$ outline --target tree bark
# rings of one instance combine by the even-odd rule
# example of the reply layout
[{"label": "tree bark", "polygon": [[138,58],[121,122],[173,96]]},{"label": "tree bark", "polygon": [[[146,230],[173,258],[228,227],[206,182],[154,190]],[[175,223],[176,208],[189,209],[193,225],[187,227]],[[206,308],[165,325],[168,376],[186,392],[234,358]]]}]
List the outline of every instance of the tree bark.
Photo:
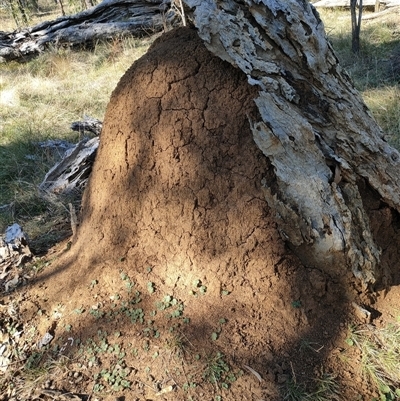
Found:
[{"label": "tree bark", "polygon": [[200,36],[210,51],[245,72],[249,83],[259,88],[259,95],[255,100],[260,114],[259,118],[250,122],[256,144],[275,167],[275,182],[266,179],[262,183],[266,199],[273,210],[282,236],[307,265],[312,265],[327,271],[342,274],[349,268],[367,288],[380,278],[380,250],[374,241],[359,185],[363,182],[378,193],[381,200],[394,209],[400,211],[400,154],[385,141],[382,132],[347,75],[341,68],[335,55],[325,36],[324,27],[315,9],[309,2],[301,0],[289,0],[282,2],[271,0],[218,1],[212,0],[185,0],[188,16],[193,20]]},{"label": "tree bark", "polygon": [[174,13],[170,9],[170,1],[156,0],[105,0],[97,6],[74,15],[61,17],[53,21],[47,21],[27,29],[10,33],[0,32],[0,62],[5,62],[13,60],[19,60],[37,55],[51,45],[57,46],[62,45],[74,46],[91,44],[98,40],[105,40],[120,35],[131,35],[142,36],[146,34],[161,31],[167,22],[173,19]]}]

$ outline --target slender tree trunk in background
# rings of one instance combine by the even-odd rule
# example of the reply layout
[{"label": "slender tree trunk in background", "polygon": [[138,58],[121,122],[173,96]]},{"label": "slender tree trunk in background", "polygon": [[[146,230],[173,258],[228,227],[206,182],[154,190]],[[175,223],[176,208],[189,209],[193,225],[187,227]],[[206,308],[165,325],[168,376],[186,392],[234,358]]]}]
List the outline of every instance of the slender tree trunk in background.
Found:
[{"label": "slender tree trunk in background", "polygon": [[31,3],[33,8],[36,12],[40,12],[40,7],[37,0],[31,0]]},{"label": "slender tree trunk in background", "polygon": [[63,4],[63,0],[57,0],[55,1],[59,4],[60,8],[61,14],[63,16],[67,15],[65,13],[64,5]]},{"label": "slender tree trunk in background", "polygon": [[12,0],[8,0],[8,2],[14,21],[15,22],[17,26],[19,26],[19,22],[18,13],[15,7],[14,1]]},{"label": "slender tree trunk in background", "polygon": [[[360,49],[360,34],[362,14],[362,4],[363,0],[351,0],[350,6],[351,10],[352,37],[352,50],[355,54],[359,53]],[[379,8],[379,1],[378,3],[378,10]],[[357,12],[357,7],[358,9],[358,15]]]},{"label": "slender tree trunk in background", "polygon": [[347,75],[340,67],[338,60],[326,38],[323,24],[316,10],[308,1],[298,0],[275,1],[271,0],[252,1],[214,0],[183,0],[187,7],[187,17],[193,20],[200,36],[211,52],[241,69],[247,75],[249,83],[259,88],[259,95],[255,100],[260,113],[259,119],[250,121],[255,142],[275,168],[275,181],[266,178],[262,183],[269,206],[275,211],[277,223],[282,236],[307,265],[316,266],[323,270],[340,274],[350,269],[366,287],[380,278],[380,251],[373,238],[361,191],[362,186],[370,187],[390,207],[400,211],[400,154],[385,141],[383,134]]},{"label": "slender tree trunk in background", "polygon": [[83,0],[82,2],[82,6],[84,10],[86,10],[92,7],[93,5],[91,0]]},{"label": "slender tree trunk in background", "polygon": [[18,27],[29,24],[28,23],[28,19],[26,11],[21,1],[22,0],[7,0],[8,4],[9,7],[14,20],[17,26]]},{"label": "slender tree trunk in background", "polygon": [[29,21],[29,20],[26,7],[24,5],[21,0],[16,0],[18,9],[22,19],[22,23],[25,25],[28,25]]}]

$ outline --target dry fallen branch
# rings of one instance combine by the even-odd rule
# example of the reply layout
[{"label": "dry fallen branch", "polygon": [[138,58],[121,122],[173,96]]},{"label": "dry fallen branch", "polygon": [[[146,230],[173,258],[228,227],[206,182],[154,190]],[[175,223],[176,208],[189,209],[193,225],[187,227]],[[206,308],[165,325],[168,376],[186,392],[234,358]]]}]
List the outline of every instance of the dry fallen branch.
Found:
[{"label": "dry fallen branch", "polygon": [[97,6],[74,15],[61,17],[53,21],[46,21],[35,26],[19,31],[15,31],[10,33],[0,32],[0,62],[5,62],[13,60],[22,60],[37,55],[51,45],[57,46],[64,45],[71,46],[91,44],[98,40],[105,40],[117,36],[130,35],[141,36],[160,31],[164,28],[166,23],[170,23],[174,19],[175,13],[171,8],[169,0],[105,0]]}]

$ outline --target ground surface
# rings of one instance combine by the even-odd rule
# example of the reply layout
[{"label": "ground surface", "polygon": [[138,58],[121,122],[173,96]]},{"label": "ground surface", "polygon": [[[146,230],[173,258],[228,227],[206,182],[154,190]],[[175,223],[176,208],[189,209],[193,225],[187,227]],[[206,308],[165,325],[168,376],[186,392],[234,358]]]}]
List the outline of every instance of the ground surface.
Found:
[{"label": "ground surface", "polygon": [[[82,221],[77,237],[54,248],[46,257],[49,265],[36,264],[24,284],[2,298],[0,311],[4,322],[24,332],[13,339],[25,361],[24,368],[6,369],[7,384],[3,386],[3,399],[59,399],[64,391],[64,399],[116,400],[280,400],[299,385],[304,385],[311,394],[322,380],[334,382],[327,399],[349,400],[371,400],[378,394],[359,370],[359,352],[346,343],[349,324],[363,323],[354,311],[352,301],[373,311],[373,323],[378,326],[394,321],[400,308],[399,289],[395,275],[387,276],[388,288],[370,296],[363,295],[351,276],[333,277],[317,269],[304,267],[285,247],[260,189],[261,178],[273,179],[271,168],[252,140],[247,118],[256,112],[251,102],[254,92],[240,71],[212,56],[190,30],[181,29],[165,35],[124,76],[113,94],[106,114],[99,152],[83,202]],[[371,196],[371,217],[380,222],[375,231],[385,247],[384,262],[388,268],[398,261],[396,231],[392,226],[393,216]],[[49,346],[38,349],[34,346],[47,331],[54,336]]]}]

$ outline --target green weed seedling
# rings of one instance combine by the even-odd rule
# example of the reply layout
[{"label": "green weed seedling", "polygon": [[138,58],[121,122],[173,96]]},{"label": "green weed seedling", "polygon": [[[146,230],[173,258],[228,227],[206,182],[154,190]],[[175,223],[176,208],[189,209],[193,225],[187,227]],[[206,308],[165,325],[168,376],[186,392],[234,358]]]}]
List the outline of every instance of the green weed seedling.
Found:
[{"label": "green weed seedling", "polygon": [[211,337],[212,341],[216,341],[219,337],[222,331],[222,326],[226,324],[228,319],[222,318],[218,320],[218,327],[213,333],[212,331]]},{"label": "green weed seedling", "polygon": [[83,306],[79,307],[81,308],[74,309],[74,313],[77,314],[81,314],[85,312],[85,310]]},{"label": "green weed seedling", "polygon": [[142,301],[140,292],[137,290],[129,301],[122,301],[119,310],[115,313],[117,314],[121,313],[130,319],[131,323],[136,324],[134,323],[139,323],[143,324],[144,322],[145,314],[142,308],[138,308],[135,306]]},{"label": "green weed seedling", "polygon": [[146,327],[148,328],[143,329],[143,332],[146,337],[158,338],[160,337],[160,333],[156,328],[150,327]]},{"label": "green weed seedling", "polygon": [[147,285],[147,289],[149,293],[149,294],[153,294],[155,291],[155,284],[152,282],[148,282]]},{"label": "green weed seedling", "polygon": [[186,392],[190,390],[191,389],[195,389],[197,387],[197,383],[193,382],[188,382],[184,383],[182,387],[185,392],[186,390]]},{"label": "green weed seedling", "polygon": [[144,322],[144,313],[143,309],[139,308],[129,308],[124,311],[125,315],[130,319],[131,323],[136,324],[134,323],[139,323],[143,324]]},{"label": "green weed seedling", "polygon": [[293,300],[291,304],[293,308],[297,309],[301,308],[302,304],[300,300]]},{"label": "green weed seedling", "polygon": [[225,357],[221,352],[218,352],[214,355],[212,355],[207,359],[205,368],[203,374],[203,378],[212,384],[216,385],[221,384],[222,388],[226,388],[230,385],[226,382],[227,380],[227,376],[231,369],[228,363],[226,362]]},{"label": "green weed seedling", "polygon": [[32,371],[33,371],[39,368],[39,366],[43,358],[44,354],[43,352],[33,352],[28,358],[26,362],[25,363],[25,369]]},{"label": "green weed seedling", "polygon": [[125,272],[121,272],[120,275],[121,279],[125,282],[125,286],[128,293],[129,293],[133,290],[134,286],[134,284],[129,277]]},{"label": "green weed seedling", "polygon": [[[120,365],[116,365],[113,369],[102,369],[99,373],[95,375],[94,379],[97,381],[101,381],[106,383],[114,391],[119,391],[125,389],[129,389],[132,383],[126,378],[130,373],[130,368],[123,369]],[[105,387],[103,384],[99,383],[102,391]]]},{"label": "green weed seedling", "polygon": [[203,285],[201,285],[199,289],[200,294],[204,295],[207,291],[207,286]]},{"label": "green weed seedling", "polygon": [[281,390],[282,396],[284,401],[299,401],[303,400],[305,395],[305,391],[304,387],[299,384],[295,381],[291,379],[289,379],[282,388],[282,392]]},{"label": "green weed seedling", "polygon": [[170,295],[166,295],[163,299],[163,300],[156,303],[157,310],[164,311],[170,308],[174,308],[174,310],[167,316],[170,318],[178,318],[182,317],[184,309],[184,305],[183,303],[178,301],[177,299]]},{"label": "green weed seedling", "polygon": [[194,290],[191,290],[190,293],[195,296],[199,295],[197,294],[199,293],[202,295],[206,294],[207,290],[207,286],[203,284],[201,280],[199,279],[197,279],[193,281],[193,284]]},{"label": "green weed seedling", "polygon": [[306,352],[310,350],[317,353],[324,347],[315,342],[312,342],[306,339],[301,339],[299,347],[299,352],[303,352],[302,353]]},{"label": "green weed seedling", "polygon": [[102,318],[105,314],[104,310],[103,312],[99,307],[93,308],[92,306],[89,313],[97,320]]}]

